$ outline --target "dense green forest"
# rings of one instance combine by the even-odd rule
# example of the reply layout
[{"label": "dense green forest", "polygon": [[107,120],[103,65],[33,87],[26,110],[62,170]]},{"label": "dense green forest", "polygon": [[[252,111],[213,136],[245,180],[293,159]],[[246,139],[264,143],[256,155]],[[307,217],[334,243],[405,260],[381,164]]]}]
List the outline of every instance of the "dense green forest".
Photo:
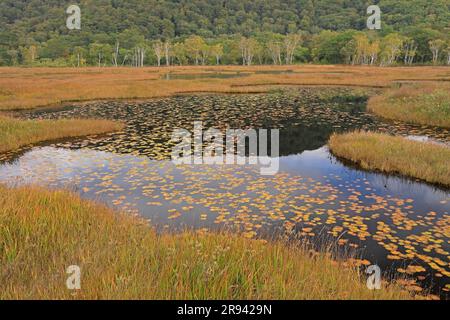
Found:
[{"label": "dense green forest", "polygon": [[[129,65],[138,67],[146,65],[225,64],[286,64],[312,62],[317,63],[343,63],[376,65],[415,64],[450,64],[450,0],[220,0],[74,0],[70,1],[50,0],[0,0],[0,65],[57,66],[82,66],[86,65],[109,66]],[[381,8],[382,30],[368,30],[366,23],[368,16],[366,9],[374,3]],[[67,9],[72,4],[77,4],[81,10],[81,30],[70,30],[66,27]]]}]

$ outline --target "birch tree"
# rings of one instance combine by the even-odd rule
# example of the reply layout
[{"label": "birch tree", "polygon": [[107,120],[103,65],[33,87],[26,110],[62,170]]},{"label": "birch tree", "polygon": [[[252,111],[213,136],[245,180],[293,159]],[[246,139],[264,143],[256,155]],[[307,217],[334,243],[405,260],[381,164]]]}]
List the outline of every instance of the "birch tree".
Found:
[{"label": "birch tree", "polygon": [[206,44],[202,37],[198,36],[192,36],[185,40],[185,45],[186,51],[188,55],[195,63],[195,65],[198,65],[201,58],[201,51],[202,47]]},{"label": "birch tree", "polygon": [[112,49],[110,45],[108,44],[94,43],[89,46],[89,54],[91,58],[92,62],[96,63],[98,67],[101,67],[106,65],[106,57],[107,57],[112,54]]},{"label": "birch tree", "polygon": [[300,34],[290,34],[285,37],[284,41],[285,57],[285,61],[287,65],[293,64],[294,57],[295,51],[300,44],[302,38]]},{"label": "birch tree", "polygon": [[112,55],[112,61],[114,66],[117,67],[118,67],[118,63],[119,55],[120,46],[119,41],[116,41],[115,49]]},{"label": "birch tree", "polygon": [[173,46],[173,51],[172,49],[174,60],[176,60],[180,66],[184,64],[187,63],[187,56],[184,43],[180,42],[179,43],[175,43]]},{"label": "birch tree", "polygon": [[371,43],[368,48],[369,63],[370,65],[374,65],[377,62],[379,53],[380,51],[380,42],[377,40]]},{"label": "birch tree", "polygon": [[85,54],[85,50],[83,47],[79,46],[78,46],[74,48],[73,56],[72,59],[73,63],[76,67],[80,67],[85,65],[86,63],[86,59],[84,58]]},{"label": "birch tree", "polygon": [[440,39],[435,39],[437,40],[433,40],[429,41],[429,46],[433,56],[432,59],[433,64],[437,64],[441,51],[443,48],[445,44],[445,42],[444,41]]},{"label": "birch tree", "polygon": [[146,45],[143,43],[135,47],[133,51],[132,64],[135,67],[144,67],[144,63],[147,50]]},{"label": "birch tree", "polygon": [[403,60],[405,65],[412,65],[413,62],[415,58],[417,52],[418,46],[413,39],[409,38],[408,37],[405,41],[404,48],[404,58]]},{"label": "birch tree", "polygon": [[31,45],[28,47],[20,47],[20,51],[23,58],[24,63],[30,65],[34,63],[38,57],[38,50],[36,45]]},{"label": "birch tree", "polygon": [[242,37],[239,42],[239,47],[241,52],[242,64],[244,65],[248,65],[248,66],[252,65],[253,59],[258,48],[258,44],[255,39],[250,38]]},{"label": "birch tree", "polygon": [[355,44],[356,45],[355,52],[354,54],[352,63],[355,64],[368,64],[369,60],[369,53],[368,55],[370,45],[369,40],[365,34],[359,34],[354,36]]},{"label": "birch tree", "polygon": [[391,65],[395,63],[401,53],[401,51],[403,44],[403,39],[400,35],[393,33],[392,33],[383,38],[382,43],[382,65]]},{"label": "birch tree", "polygon": [[210,53],[210,46],[206,43],[204,43],[200,48],[201,64],[204,65],[205,65],[209,57]]},{"label": "birch tree", "polygon": [[170,66],[171,48],[172,48],[171,45],[170,40],[167,39],[164,43],[164,52],[166,64],[166,66]]},{"label": "birch tree", "polygon": [[211,51],[210,49],[211,54],[215,57],[216,61],[216,65],[219,65],[224,52],[224,49],[222,44],[218,44],[211,46]]},{"label": "birch tree", "polygon": [[280,66],[282,63],[282,56],[281,58],[282,52],[282,47],[280,42],[272,40],[271,42],[270,40],[267,46],[267,47],[273,63],[275,65],[279,64]]},{"label": "birch tree", "polygon": [[161,65],[161,61],[163,54],[164,49],[163,47],[163,43],[160,41],[162,40],[156,40],[153,44],[153,48],[155,55],[157,59],[157,66],[160,67]]}]

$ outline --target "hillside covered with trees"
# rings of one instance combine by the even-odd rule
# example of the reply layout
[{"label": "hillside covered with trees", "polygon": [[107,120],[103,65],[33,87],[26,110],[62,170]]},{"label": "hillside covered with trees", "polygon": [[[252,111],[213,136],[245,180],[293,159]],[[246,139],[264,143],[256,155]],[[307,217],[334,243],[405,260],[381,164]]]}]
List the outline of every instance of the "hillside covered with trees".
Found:
[{"label": "hillside covered with trees", "polygon": [[[318,63],[342,63],[375,65],[416,64],[450,64],[450,0],[217,0],[86,0],[70,1],[48,0],[1,0],[0,5],[0,65],[57,66],[121,66],[208,64],[287,64],[311,62]],[[66,26],[66,9],[72,4],[77,4],[81,9],[81,30],[69,30]],[[377,4],[381,8],[382,30],[367,30],[367,6]]]}]

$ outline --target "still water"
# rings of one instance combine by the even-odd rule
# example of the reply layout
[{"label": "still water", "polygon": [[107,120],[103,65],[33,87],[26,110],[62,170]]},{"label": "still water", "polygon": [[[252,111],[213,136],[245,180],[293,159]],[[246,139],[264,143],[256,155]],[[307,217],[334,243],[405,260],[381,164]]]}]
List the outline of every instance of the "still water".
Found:
[{"label": "still water", "polygon": [[[94,103],[57,111],[35,113],[23,115],[30,118],[96,117],[121,120],[126,123],[125,131],[101,137],[94,137],[55,143],[26,150],[20,155],[4,155],[0,169],[0,182],[13,185],[36,184],[57,188],[65,187],[80,193],[82,197],[101,201],[111,206],[144,216],[160,229],[238,229],[244,236],[270,238],[283,234],[294,234],[313,240],[326,238],[354,251],[361,257],[362,263],[378,264],[384,272],[392,274],[407,274],[417,281],[433,287],[434,292],[445,296],[450,282],[450,191],[403,178],[363,171],[343,163],[329,153],[326,143],[331,133],[363,128],[414,137],[423,137],[448,144],[450,137],[449,131],[384,122],[365,112],[364,99],[352,96],[352,92],[341,89],[301,89],[292,91],[265,95],[187,96],[159,99],[141,103],[115,102]],[[250,165],[174,166],[170,160],[170,135],[174,128],[192,128],[192,121],[204,121],[207,126],[221,129],[232,128],[281,128],[280,172],[273,176],[261,176],[258,167]]]},{"label": "still water", "polygon": [[235,78],[246,77],[250,75],[250,73],[236,72],[230,72],[232,73],[224,72],[206,72],[204,73],[167,73],[162,76],[161,75],[161,79],[166,80],[187,80],[210,79],[224,79]]}]

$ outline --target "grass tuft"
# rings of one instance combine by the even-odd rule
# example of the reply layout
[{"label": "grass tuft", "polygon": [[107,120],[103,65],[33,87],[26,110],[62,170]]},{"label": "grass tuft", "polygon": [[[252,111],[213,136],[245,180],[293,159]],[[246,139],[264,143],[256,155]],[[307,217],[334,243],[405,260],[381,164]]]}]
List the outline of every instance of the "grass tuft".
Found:
[{"label": "grass tuft", "polygon": [[119,130],[123,128],[123,124],[105,120],[21,120],[0,116],[0,153],[10,151],[28,145],[45,141],[89,135],[106,133]]},{"label": "grass tuft", "polygon": [[329,146],[333,154],[339,157],[344,158],[358,164],[365,169],[374,170],[378,170],[388,173],[395,173],[450,187],[450,148],[443,146],[424,142],[412,141],[402,137],[396,137],[380,133],[362,132],[354,132],[345,134],[334,134],[330,139]]},{"label": "grass tuft", "polygon": [[440,85],[435,84],[431,85],[422,85],[405,86],[400,88],[387,90],[383,95],[372,97],[369,101],[368,106],[368,110],[387,119],[396,120],[410,123],[450,128],[450,86]]}]

